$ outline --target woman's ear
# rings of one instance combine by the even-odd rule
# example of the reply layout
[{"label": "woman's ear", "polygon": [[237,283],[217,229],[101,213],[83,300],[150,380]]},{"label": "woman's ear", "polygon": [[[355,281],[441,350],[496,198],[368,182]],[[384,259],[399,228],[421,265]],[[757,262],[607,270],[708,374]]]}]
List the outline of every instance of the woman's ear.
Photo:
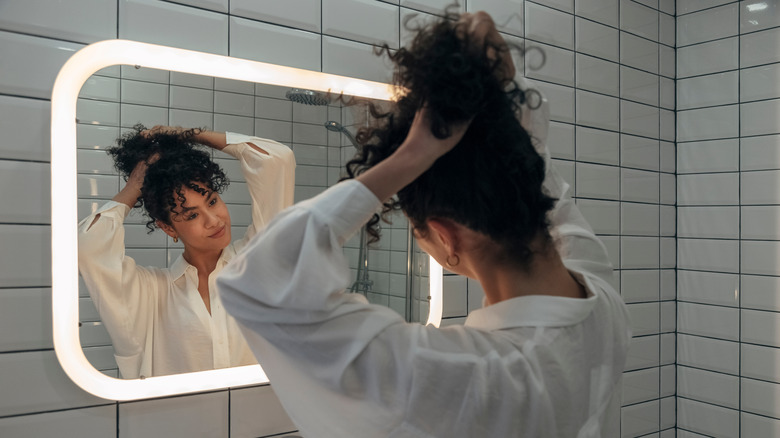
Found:
[{"label": "woman's ear", "polygon": [[159,220],[156,220],[155,223],[159,228],[169,236],[173,238],[178,236],[178,234],[172,226],[165,223]]},{"label": "woman's ear", "polygon": [[458,224],[448,219],[442,218],[435,218],[431,219],[428,219],[427,224],[429,231],[430,229],[429,237],[445,248],[448,254],[454,254],[459,248],[460,238]]}]

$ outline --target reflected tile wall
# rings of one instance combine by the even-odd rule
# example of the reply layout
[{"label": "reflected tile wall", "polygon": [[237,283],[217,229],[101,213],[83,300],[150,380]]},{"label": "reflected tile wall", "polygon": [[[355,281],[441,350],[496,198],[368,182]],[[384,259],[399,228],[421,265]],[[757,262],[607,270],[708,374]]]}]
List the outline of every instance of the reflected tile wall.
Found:
[{"label": "reflected tile wall", "polygon": [[780,58],[778,2],[689,1],[678,2],[677,34],[678,40],[677,126],[678,142],[678,261],[678,431],[686,436],[752,437],[777,435],[780,413],[776,400],[777,373],[780,344],[778,293],[780,287],[778,260],[780,186],[777,172],[780,105],[777,81]]}]

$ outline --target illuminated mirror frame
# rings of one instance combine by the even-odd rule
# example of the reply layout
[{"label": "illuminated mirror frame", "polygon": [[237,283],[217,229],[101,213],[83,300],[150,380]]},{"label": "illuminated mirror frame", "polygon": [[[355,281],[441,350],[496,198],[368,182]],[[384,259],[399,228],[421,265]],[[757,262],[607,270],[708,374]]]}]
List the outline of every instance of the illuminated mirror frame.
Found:
[{"label": "illuminated mirror frame", "polygon": [[[394,88],[387,84],[224,56],[125,40],[109,40],[88,45],[74,54],[61,69],[54,84],[51,102],[51,195],[53,340],[57,357],[67,375],[84,390],[101,398],[115,400],[134,400],[265,383],[270,382],[260,365],[245,366],[132,380],[115,379],[99,372],[87,360],[81,347],[79,332],[77,232],[77,156],[76,111],[78,96],[83,85],[93,73],[112,65],[129,65],[230,79],[357,96],[388,101],[394,97]],[[430,309],[427,324],[439,326],[442,314],[442,267],[430,258]]]}]

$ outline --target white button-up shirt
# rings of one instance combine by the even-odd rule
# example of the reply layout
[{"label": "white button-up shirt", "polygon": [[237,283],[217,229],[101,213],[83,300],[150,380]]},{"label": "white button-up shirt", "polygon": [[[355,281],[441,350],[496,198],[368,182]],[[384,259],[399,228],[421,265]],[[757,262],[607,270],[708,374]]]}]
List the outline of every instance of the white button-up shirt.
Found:
[{"label": "white button-up shirt", "polygon": [[352,281],[341,245],[369,219],[382,204],[363,184],[354,180],[344,182],[279,214],[220,274],[217,283],[224,305],[242,327],[248,343],[260,361],[287,412],[304,436],[323,438],[362,437],[480,437],[607,437],[619,414],[619,385],[630,338],[627,310],[621,298],[608,283],[613,273],[605,250],[567,193],[568,185],[552,170],[544,145],[547,119],[546,107],[526,114],[524,125],[530,126],[549,165],[545,187],[550,195],[559,199],[551,216],[552,234],[565,265],[588,292],[585,300],[534,294],[506,300],[472,312],[463,326],[435,327],[406,322],[389,308],[368,304],[363,296],[344,292]]},{"label": "white button-up shirt", "polygon": [[[125,254],[123,221],[130,209],[126,204],[110,201],[79,223],[79,269],[114,346],[116,361],[123,378],[133,378],[191,372],[257,363],[233,318],[227,314],[216,291],[215,280],[218,273],[253,236],[268,223],[275,214],[293,202],[295,161],[290,148],[273,141],[227,132],[228,145],[223,151],[238,158],[252,202],[252,222],[243,238],[225,248],[208,280],[211,313],[207,310],[198,290],[198,271],[180,255],[169,268],[137,266],[134,260]],[[260,146],[268,155],[253,149],[247,142]]]}]

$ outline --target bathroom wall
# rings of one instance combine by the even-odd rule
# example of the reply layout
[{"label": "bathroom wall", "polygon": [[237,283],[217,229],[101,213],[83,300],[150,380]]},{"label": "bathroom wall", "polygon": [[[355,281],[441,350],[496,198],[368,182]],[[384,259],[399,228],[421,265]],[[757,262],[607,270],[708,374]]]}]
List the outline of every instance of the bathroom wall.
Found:
[{"label": "bathroom wall", "polygon": [[780,98],[780,14],[777,1],[678,1],[678,95],[678,268],[678,436],[764,437],[780,435],[780,329],[780,300],[778,294],[780,267],[780,154]]},{"label": "bathroom wall", "polygon": [[[115,403],[92,397],[73,385],[62,371],[53,352],[50,320],[49,101],[54,76],[67,58],[85,44],[104,39],[124,38],[382,81],[390,77],[386,64],[372,55],[372,45],[385,42],[395,49],[409,36],[401,24],[410,13],[436,13],[450,1],[296,0],[277,1],[223,0],[156,1],[150,0],[73,0],[65,2],[11,0],[0,4],[0,187],[0,329],[0,435],[5,436],[219,436],[282,436],[295,430],[268,385],[139,402]],[[674,0],[554,0],[533,2],[512,0],[464,0],[462,10],[491,12],[507,39],[543,47],[547,61],[539,71],[530,69],[540,61],[530,54],[525,63],[527,76],[535,78],[550,100],[553,120],[549,142],[556,165],[571,185],[580,206],[609,249],[616,271],[614,283],[630,305],[635,335],[623,384],[621,435],[671,437],[675,432],[675,229]],[[478,285],[459,276],[446,276],[445,324],[461,324],[470,309],[480,306],[482,293]]]}]

